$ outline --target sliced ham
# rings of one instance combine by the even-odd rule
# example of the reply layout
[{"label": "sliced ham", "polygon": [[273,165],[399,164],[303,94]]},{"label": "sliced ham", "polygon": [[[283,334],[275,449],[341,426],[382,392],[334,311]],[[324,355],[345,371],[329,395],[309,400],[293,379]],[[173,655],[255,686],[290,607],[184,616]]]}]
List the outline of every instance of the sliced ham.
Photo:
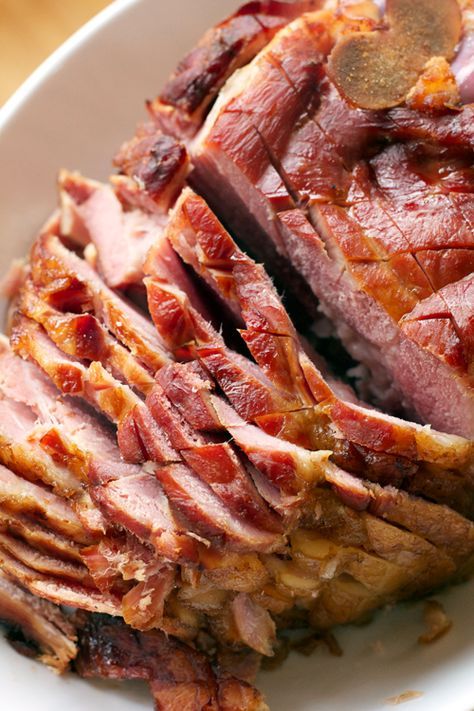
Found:
[{"label": "sliced ham", "polygon": [[61,578],[57,578],[49,574],[41,573],[29,567],[6,551],[4,547],[0,545],[0,565],[6,574],[34,594],[55,604],[81,608],[87,611],[115,615],[120,615],[120,598],[110,593],[102,593],[93,588],[80,585]]},{"label": "sliced ham", "polygon": [[82,177],[78,174],[63,171],[59,178],[61,201],[61,218],[60,229],[62,235],[80,243],[91,242],[96,251],[98,268],[108,286],[114,288],[122,288],[140,281],[142,274],[142,266],[149,248],[163,227],[164,217],[150,216],[138,210],[124,211],[120,202],[111,187]]},{"label": "sliced ham", "polygon": [[46,372],[59,390],[67,395],[81,397],[114,423],[120,423],[132,409],[141,403],[140,398],[127,386],[116,380],[102,365],[99,361],[93,361],[88,365],[65,354],[53,342],[38,323],[18,314],[12,330],[12,344],[17,354],[30,358]]},{"label": "sliced ham", "polygon": [[61,612],[59,608],[29,593],[0,571],[0,620],[7,625],[7,638],[15,649],[28,656],[38,656],[40,660],[58,672],[65,671],[77,653],[75,628],[69,619]]},{"label": "sliced ham", "polygon": [[52,530],[67,537],[79,543],[86,544],[91,542],[91,538],[84,530],[77,516],[67,502],[41,487],[25,480],[16,475],[5,467],[0,466],[0,501],[7,510],[17,513],[36,516]]},{"label": "sliced ham", "polygon": [[[294,413],[276,415],[271,409],[259,413],[255,421],[270,434],[283,432],[277,421],[294,422],[297,428],[287,426],[288,438],[298,444],[304,436],[302,428],[318,427],[322,436],[315,447],[335,450],[336,460],[346,467],[378,480],[384,470],[389,478],[390,459],[394,457],[391,463],[392,483],[403,485],[404,475],[408,482],[419,467],[419,459],[432,462],[441,456],[439,447],[441,441],[436,433],[431,434],[419,427],[339,399],[304,351],[294,328],[273,286],[263,270],[239,249],[202,199],[186,190],[178,201],[167,231],[170,240],[179,253],[210,285],[222,301],[229,302],[249,329],[241,333],[264,373],[280,386],[285,382],[287,391],[301,392],[301,399],[294,404]],[[228,384],[231,377],[237,381],[235,373],[226,380],[202,355],[203,349],[198,349],[198,354],[236,408],[237,412],[247,420],[255,418],[255,413],[243,410]],[[445,500],[441,483],[443,474],[433,475],[440,484],[430,488],[430,496],[437,489],[441,501],[457,506],[466,514],[472,505],[462,500],[462,494],[454,486],[450,499]],[[469,474],[470,445],[454,437],[448,451],[455,457],[455,450],[465,451],[463,482],[472,490]],[[271,346],[279,339],[285,340],[285,348]],[[360,469],[355,462],[360,455],[365,464]],[[425,480],[422,475],[417,481],[421,488]],[[310,439],[307,435],[303,440],[311,447]],[[328,427],[329,420],[338,430]],[[318,408],[314,406],[314,401],[322,403]],[[266,451],[271,451],[271,439]],[[381,481],[390,483],[390,478]],[[322,245],[321,252],[327,254]]]},{"label": "sliced ham", "polygon": [[0,510],[0,531],[9,533],[17,538],[31,543],[37,550],[54,555],[59,558],[78,562],[82,562],[82,545],[75,542],[68,537],[59,534],[47,528],[43,525],[27,515],[10,511]]},{"label": "sliced ham", "polygon": [[255,525],[240,520],[227,509],[213,493],[212,489],[194,474],[191,469],[182,465],[175,465],[156,470],[156,475],[173,505],[189,520],[191,524],[202,536],[224,541],[232,548],[237,550],[248,551],[256,550],[263,551],[273,550],[281,545],[281,539],[279,535],[263,530]]},{"label": "sliced ham", "polygon": [[18,308],[29,318],[42,325],[54,343],[66,354],[86,361],[100,361],[120,380],[126,383],[139,392],[146,394],[153,384],[153,378],[149,371],[123,346],[113,338],[93,315],[88,313],[82,314],[63,313],[51,307],[42,299],[37,290],[31,283],[25,283],[18,301]]},{"label": "sliced ham", "polygon": [[[121,149],[115,160],[118,171],[108,186],[64,171],[60,176],[61,208],[41,231],[13,293],[11,338],[17,356],[0,340],[0,568],[17,583],[44,600],[114,617],[78,615],[80,656],[77,667],[83,675],[147,680],[158,708],[265,710],[261,696],[248,683],[248,664],[214,669],[197,649],[206,648],[216,665],[232,653],[273,654],[276,626],[311,625],[320,631],[359,619],[381,606],[430,591],[472,570],[474,535],[473,442],[372,409],[330,375],[310,345],[299,335],[266,270],[238,247],[224,225],[235,231],[297,295],[313,319],[318,301],[352,354],[372,369],[375,400],[418,413],[419,418],[454,432],[470,433],[472,342],[472,105],[427,112],[409,104],[387,111],[366,111],[347,104],[326,75],[328,53],[344,33],[376,29],[381,16],[373,3],[341,3],[336,14],[316,0],[288,3],[274,1],[249,3],[210,32],[179,67],[158,99],[148,105],[151,117]],[[146,293],[151,318],[115,289],[126,289],[137,300]],[[13,620],[21,611],[4,605],[0,574],[0,613]],[[452,70],[458,73],[467,42],[465,33]],[[184,187],[192,163],[191,182],[209,201]],[[62,668],[76,652],[55,654]],[[44,626],[37,642],[47,648]],[[417,90],[426,92],[426,71]]]},{"label": "sliced ham", "polygon": [[[470,188],[465,172],[460,193],[447,192],[449,180],[440,191],[418,177],[418,188],[412,173],[408,197],[403,194],[403,154],[410,150],[398,145],[381,152],[376,143],[392,136],[404,141],[423,137],[421,126],[410,126],[406,110],[395,110],[384,116],[349,108],[325,80],[323,72],[311,83],[313,94],[304,89],[304,67],[316,67],[328,51],[328,41],[315,20],[301,18],[279,33],[249,66],[234,76],[221,95],[194,148],[195,181],[217,206],[216,195],[221,196],[218,212],[244,237],[254,235],[253,248],[264,256],[275,252],[294,266],[312,288],[326,312],[339,324],[339,331],[352,353],[373,367],[379,395],[388,384],[387,371],[394,379],[405,405],[439,428],[470,436],[471,387],[453,378],[447,364],[436,366],[426,347],[412,348],[398,364],[396,360],[402,338],[397,320],[433,291],[433,250],[442,244],[449,252],[442,277],[457,281],[469,271],[469,251],[467,261],[459,257],[457,249],[470,249],[472,228]],[[363,187],[354,166],[366,151],[380,152],[370,163],[377,186],[368,200],[361,195]],[[444,398],[455,401],[451,423],[446,408],[439,408],[437,414],[425,395],[434,371],[438,372]],[[448,145],[446,131],[451,130],[469,147],[469,138],[442,118],[431,120],[430,137]],[[260,230],[248,230],[234,218],[244,204]],[[252,156],[247,159],[240,148],[242,134],[264,142],[260,152],[245,139]],[[302,123],[291,137],[285,127],[296,122],[287,120],[288,111],[299,112]],[[321,189],[321,176],[344,189],[341,197]],[[406,376],[408,358],[421,373],[417,388]],[[433,225],[433,231],[422,233],[413,221],[416,213]],[[315,229],[305,227],[295,210],[301,204]],[[278,89],[264,93],[269,86],[279,87],[278,111],[269,109]],[[361,344],[345,338],[345,325],[360,336]],[[391,175],[386,161],[397,154]],[[305,172],[315,165],[321,166],[322,174]],[[339,179],[331,178],[330,170],[338,165]],[[315,158],[304,154],[308,145],[314,147]],[[354,203],[349,210],[342,205],[348,201]],[[460,123],[455,114],[451,121]]]},{"label": "sliced ham", "polygon": [[198,361],[187,363],[176,363],[162,369],[157,374],[156,379],[163,389],[166,396],[178,410],[191,426],[198,430],[211,432],[219,428],[215,411],[212,402],[211,394],[214,389],[214,385]]},{"label": "sliced ham", "polygon": [[[62,396],[43,372],[32,363],[15,355],[7,342],[0,340],[1,377],[0,388],[5,397],[30,408],[40,423],[52,431],[56,428],[57,438],[44,437],[42,445],[46,451],[51,451],[54,459],[54,447],[60,445],[59,439],[67,433],[78,445],[92,451],[102,458],[112,459],[117,455],[116,442],[112,429],[76,400]],[[60,457],[60,450],[56,455]],[[83,472],[82,479],[86,478]],[[79,468],[83,465],[77,463]]]},{"label": "sliced ham", "polygon": [[80,313],[92,311],[104,326],[146,366],[152,371],[157,370],[169,360],[169,355],[165,350],[156,333],[151,322],[130,303],[107,287],[90,265],[64,246],[56,235],[53,223],[36,241],[32,255],[32,280],[39,290],[43,298],[60,311]]},{"label": "sliced ham", "polygon": [[180,456],[173,447],[167,434],[155,419],[148,406],[143,403],[134,407],[121,423],[118,429],[118,441],[122,455],[126,461],[137,464],[149,461],[153,461],[161,464],[172,463],[180,460]]},{"label": "sliced ham", "polygon": [[55,492],[62,496],[73,497],[81,492],[83,483],[70,470],[51,459],[34,437],[38,431],[36,415],[27,406],[9,399],[0,399],[0,460],[8,467],[12,468],[28,479],[41,482],[52,487]]},{"label": "sliced ham", "polygon": [[94,500],[109,518],[138,537],[142,541],[149,542],[160,556],[172,561],[184,559],[194,560],[196,556],[195,542],[188,532],[186,525],[176,518],[165,494],[152,472],[141,471],[138,466],[135,473],[116,479],[111,479],[111,472],[100,463],[91,463],[91,477],[93,484],[91,494]]},{"label": "sliced ham", "polygon": [[257,604],[247,595],[243,593],[236,596],[232,603],[232,613],[241,638],[249,647],[262,654],[268,656],[272,656],[276,635],[275,625],[269,614]]},{"label": "sliced ham", "polygon": [[213,441],[210,437],[193,430],[185,413],[181,414],[168,400],[164,391],[158,385],[147,401],[148,406],[155,419],[165,432],[185,463],[207,484],[214,493],[229,509],[233,514],[243,521],[252,522],[269,531],[281,531],[278,519],[271,515],[252,482],[250,474],[229,443]]},{"label": "sliced ham", "polygon": [[463,279],[445,286],[435,294],[422,301],[408,314],[403,317],[401,324],[402,330],[410,340],[424,347],[443,362],[449,365],[463,378],[469,381],[474,359],[474,318],[472,306],[474,299],[474,276],[471,274]]},{"label": "sliced ham", "polygon": [[82,564],[63,560],[38,551],[27,543],[19,540],[7,534],[0,534],[0,545],[1,549],[32,570],[41,574],[45,574],[65,581],[70,583],[74,583],[93,588],[94,586],[87,568]]}]

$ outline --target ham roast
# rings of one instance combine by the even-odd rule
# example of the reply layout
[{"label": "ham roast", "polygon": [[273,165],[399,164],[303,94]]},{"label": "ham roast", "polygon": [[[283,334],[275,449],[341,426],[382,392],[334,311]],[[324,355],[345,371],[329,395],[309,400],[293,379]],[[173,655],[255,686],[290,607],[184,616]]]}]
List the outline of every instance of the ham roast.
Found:
[{"label": "ham roast", "polygon": [[[293,627],[324,634],[337,624],[359,621],[373,610],[467,577],[474,564],[474,154],[473,11],[470,3],[442,0],[434,7],[421,1],[408,24],[404,1],[268,0],[249,3],[211,30],[182,61],[159,96],[147,104],[149,118],[115,156],[116,173],[106,185],[63,169],[58,181],[59,207],[37,236],[13,296],[7,337],[0,337],[0,617],[15,648],[63,672],[70,664],[83,677],[147,680],[157,709],[261,711],[268,707],[253,683],[261,658],[275,654],[278,636]],[[413,51],[414,80],[400,100],[387,97],[383,81],[372,86],[370,56],[366,64],[368,94],[351,85],[350,68],[362,43],[394,42]],[[333,358],[322,358],[309,337],[322,312],[327,328],[360,366],[355,384]],[[433,41],[440,54],[426,56],[425,32],[439,11],[448,19]],[[383,54],[386,85],[403,87],[406,76]],[[288,295],[284,303],[271,277]]]}]

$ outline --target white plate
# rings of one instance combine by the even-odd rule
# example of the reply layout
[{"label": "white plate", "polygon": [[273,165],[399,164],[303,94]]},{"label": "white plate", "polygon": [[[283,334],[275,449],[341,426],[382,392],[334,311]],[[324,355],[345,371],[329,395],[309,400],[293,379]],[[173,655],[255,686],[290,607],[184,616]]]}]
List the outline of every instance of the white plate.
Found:
[{"label": "white plate", "polygon": [[[118,0],[67,42],[24,85],[0,112],[0,270],[4,271],[13,257],[24,255],[38,227],[55,205],[55,176],[60,167],[80,170],[91,177],[106,178],[111,169],[110,158],[122,141],[132,134],[135,124],[143,115],[143,99],[155,96],[179,58],[190,48],[206,27],[237,5],[236,0]],[[258,684],[266,693],[272,711],[377,711],[388,708],[386,699],[410,690],[424,693],[405,707],[411,711],[474,711],[474,626],[473,583],[452,589],[439,596],[454,624],[452,632],[431,647],[420,647],[416,640],[422,629],[422,607],[420,603],[379,613],[375,622],[365,627],[341,630],[337,635],[344,650],[343,658],[333,658],[321,649],[309,659],[294,655],[276,672],[262,674]],[[153,708],[145,686],[85,682],[73,677],[57,678],[41,665],[19,657],[0,639],[0,709],[20,711],[102,711],[105,707],[120,711],[142,711]]]}]

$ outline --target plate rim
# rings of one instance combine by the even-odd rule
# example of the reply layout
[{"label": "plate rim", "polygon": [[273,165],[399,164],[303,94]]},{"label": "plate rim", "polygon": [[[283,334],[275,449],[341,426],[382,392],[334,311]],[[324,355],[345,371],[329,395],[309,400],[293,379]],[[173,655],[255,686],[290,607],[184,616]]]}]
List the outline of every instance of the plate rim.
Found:
[{"label": "plate rim", "polygon": [[140,4],[142,0],[112,0],[109,4],[82,25],[39,64],[19,86],[0,108],[0,134],[4,131],[15,118],[15,114],[24,108],[28,101],[35,96],[49,76],[61,68],[62,64],[82,45],[114,19],[134,5]]}]

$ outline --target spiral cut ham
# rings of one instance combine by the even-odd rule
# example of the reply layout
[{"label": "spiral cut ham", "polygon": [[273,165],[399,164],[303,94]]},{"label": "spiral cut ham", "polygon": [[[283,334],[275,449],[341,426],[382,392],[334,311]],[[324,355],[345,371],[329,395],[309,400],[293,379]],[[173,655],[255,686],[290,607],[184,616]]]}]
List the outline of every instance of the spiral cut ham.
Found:
[{"label": "spiral cut ham", "polygon": [[[308,285],[353,356],[372,369],[373,389],[382,404],[389,394],[422,420],[442,430],[473,437],[472,323],[459,322],[463,302],[444,301],[444,289],[472,279],[473,261],[472,104],[427,113],[402,106],[382,113],[356,108],[344,101],[328,75],[326,62],[337,33],[320,13],[304,15],[279,33],[253,61],[229,80],[193,145],[192,158],[195,168],[191,181],[250,248],[293,278],[295,292]],[[441,298],[443,323],[435,330],[451,331],[449,339],[458,356],[437,345],[434,333],[423,340],[405,325],[432,298]]]},{"label": "spiral cut ham", "polygon": [[[309,627],[323,635],[335,625],[358,621],[375,609],[467,577],[474,565],[473,224],[473,108],[469,94],[470,9],[449,0],[438,1],[433,22],[445,17],[443,36],[427,42],[429,2],[406,11],[403,0],[389,1],[385,19],[379,2],[279,2],[251,2],[209,32],[179,66],[158,98],[148,103],[149,119],[117,152],[116,172],[106,184],[63,170],[58,181],[59,207],[37,236],[12,298],[9,337],[0,339],[0,614],[17,646],[62,671],[71,663],[82,676],[147,681],[157,709],[263,710],[268,707],[253,685],[260,658],[274,655],[278,637],[288,627]],[[369,373],[364,392],[370,403],[337,376],[296,327],[269,273],[295,297],[309,327],[322,310],[349,352]],[[387,94],[368,65],[367,97],[344,73],[362,46],[376,47],[386,32],[407,41],[425,38],[411,69]],[[390,36],[381,66],[395,74]],[[424,56],[433,45],[441,56]]]}]

